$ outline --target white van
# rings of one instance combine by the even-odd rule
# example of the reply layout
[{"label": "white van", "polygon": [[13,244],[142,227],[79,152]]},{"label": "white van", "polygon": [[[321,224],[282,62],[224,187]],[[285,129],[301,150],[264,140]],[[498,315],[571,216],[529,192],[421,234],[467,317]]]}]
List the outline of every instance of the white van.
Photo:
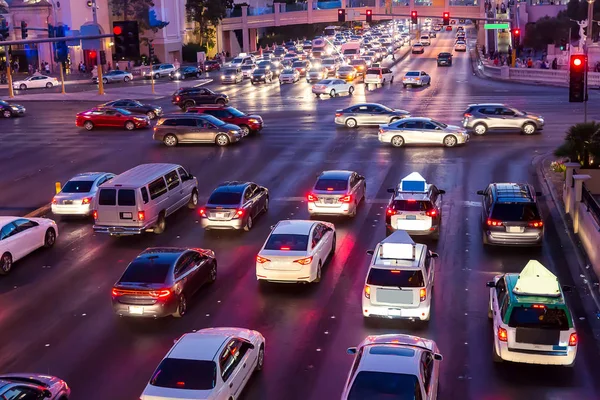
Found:
[{"label": "white van", "polygon": [[431,41],[429,35],[424,34],[426,35],[420,35],[420,43],[425,46],[427,46],[431,45]]},{"label": "white van", "polygon": [[146,232],[162,233],[166,226],[166,217],[186,205],[190,208],[196,208],[198,201],[198,180],[178,164],[155,163],[139,165],[119,175],[102,186],[94,200],[93,207],[93,214],[95,221],[93,228],[95,232],[104,233],[117,236],[139,234]]}]

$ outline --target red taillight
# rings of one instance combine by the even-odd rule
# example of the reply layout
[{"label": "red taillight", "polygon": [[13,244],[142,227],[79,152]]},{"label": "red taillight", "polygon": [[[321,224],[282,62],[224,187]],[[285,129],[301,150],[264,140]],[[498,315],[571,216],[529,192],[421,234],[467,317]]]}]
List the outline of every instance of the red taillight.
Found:
[{"label": "red taillight", "polygon": [[151,297],[160,298],[165,298],[170,296],[171,294],[171,290],[169,289],[161,289],[163,290],[150,291],[149,294]]},{"label": "red taillight", "polygon": [[281,249],[279,250],[288,251],[291,249],[289,246],[283,246],[279,248]]},{"label": "red taillight", "polygon": [[397,211],[391,208],[387,208],[386,213],[389,216],[398,214],[397,213]]},{"label": "red taillight", "polygon": [[308,202],[316,202],[318,199],[319,198],[315,195],[311,193],[307,195],[307,198]]},{"label": "red taillight", "polygon": [[364,291],[364,295],[365,297],[370,299],[371,290],[370,286],[366,285],[365,284]]},{"label": "red taillight", "polygon": [[298,263],[302,265],[307,265],[311,263],[313,259],[312,255],[311,257],[308,257],[292,261],[295,263]]},{"label": "red taillight", "polygon": [[243,217],[245,210],[243,209],[238,209],[233,217],[234,219]]},{"label": "red taillight", "polygon": [[97,220],[98,218],[98,213],[95,209],[92,213],[94,220]]},{"label": "red taillight", "polygon": [[58,202],[56,198],[53,198],[52,200],[52,204],[57,204]]},{"label": "red taillight", "polygon": [[353,196],[351,195],[345,195],[339,199],[339,202],[346,203],[351,203],[353,200]]},{"label": "red taillight", "polygon": [[428,216],[433,217],[437,216],[437,211],[436,209],[432,209],[426,212],[427,217]]},{"label": "red taillight", "polygon": [[507,342],[508,338],[507,337],[507,330],[501,327],[499,327],[497,333],[499,341],[506,342]]},{"label": "red taillight", "polygon": [[539,220],[541,221],[532,221],[528,223],[528,226],[534,228],[539,228],[543,227],[543,221]]},{"label": "red taillight", "polygon": [[179,102],[180,101],[180,97],[178,96],[176,96],[175,99],[175,101]]},{"label": "red taillight", "polygon": [[503,225],[502,221],[491,219],[487,219],[487,225],[490,226],[495,226],[493,227],[499,226],[503,226]]},{"label": "red taillight", "polygon": [[427,289],[423,288],[421,289],[420,290],[420,301],[422,302],[426,300],[426,290]]},{"label": "red taillight", "polygon": [[468,113],[465,113],[464,116],[464,118],[467,118],[472,117],[472,114]]},{"label": "red taillight", "polygon": [[90,204],[92,199],[91,197],[87,197],[82,199],[82,204],[85,205]]},{"label": "red taillight", "polygon": [[270,260],[266,258],[262,257],[258,255],[256,257],[256,262],[260,264],[267,263],[265,262],[270,262]]},{"label": "red taillight", "polygon": [[578,343],[578,337],[577,333],[571,333],[569,339],[569,346],[576,346]]},{"label": "red taillight", "polygon": [[181,381],[177,381],[179,382],[176,382],[176,386],[181,387],[185,387],[185,382]]},{"label": "red taillight", "polygon": [[379,131],[380,134],[384,134],[385,130],[384,132],[384,129],[380,128]]},{"label": "red taillight", "polygon": [[531,308],[538,309],[545,309],[546,307],[545,305],[535,304],[531,306],[533,307]]},{"label": "red taillight", "polygon": [[336,113],[335,115],[336,117],[340,117],[344,114],[342,113]]},{"label": "red taillight", "polygon": [[138,211],[137,216],[138,217],[138,221],[144,221],[145,219],[145,211]]},{"label": "red taillight", "polygon": [[206,217],[206,212],[205,208],[200,208],[198,211],[199,215],[202,217]]},{"label": "red taillight", "polygon": [[113,288],[112,291],[112,296],[118,296],[122,295],[122,292],[115,288]]}]

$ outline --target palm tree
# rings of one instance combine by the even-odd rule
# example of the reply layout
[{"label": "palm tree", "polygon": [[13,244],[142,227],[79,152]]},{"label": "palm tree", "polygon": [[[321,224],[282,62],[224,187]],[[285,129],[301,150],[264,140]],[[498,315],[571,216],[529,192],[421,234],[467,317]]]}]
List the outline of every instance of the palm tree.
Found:
[{"label": "palm tree", "polygon": [[556,149],[554,153],[556,156],[569,157],[572,162],[576,160],[581,163],[583,168],[589,168],[591,159],[595,165],[600,159],[600,123],[594,121],[590,122],[576,124],[570,127],[566,134],[564,143]]}]

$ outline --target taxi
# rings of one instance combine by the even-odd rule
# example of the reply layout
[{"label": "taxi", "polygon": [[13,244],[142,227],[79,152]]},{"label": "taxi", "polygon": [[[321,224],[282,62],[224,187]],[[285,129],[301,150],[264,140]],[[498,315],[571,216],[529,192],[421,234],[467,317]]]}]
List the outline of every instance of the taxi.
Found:
[{"label": "taxi", "polygon": [[575,328],[572,315],[566,304],[563,292],[571,291],[569,287],[561,287],[556,276],[536,260],[530,260],[521,273],[508,273],[495,276],[494,280],[486,283],[489,290],[489,301],[488,316],[493,322],[493,361],[498,362],[506,361],[531,364],[574,366],[578,344],[578,335]]},{"label": "taxi", "polygon": [[438,189],[434,184],[428,184],[424,178],[417,172],[413,172],[404,178],[397,187],[388,189],[388,193],[393,193],[386,210],[386,234],[388,235],[397,230],[405,230],[411,235],[424,235],[431,236],[435,239],[439,239],[442,219],[442,198],[446,191]]}]

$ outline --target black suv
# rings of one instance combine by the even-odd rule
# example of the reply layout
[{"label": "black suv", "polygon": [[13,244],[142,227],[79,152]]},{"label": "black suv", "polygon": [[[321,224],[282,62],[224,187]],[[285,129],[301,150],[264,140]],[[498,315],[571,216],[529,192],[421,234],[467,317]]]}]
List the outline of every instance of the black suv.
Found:
[{"label": "black suv", "polygon": [[452,64],[452,54],[447,52],[443,52],[438,54],[437,59],[437,66],[451,66]]},{"label": "black suv", "polygon": [[228,96],[224,94],[214,92],[208,88],[200,87],[189,87],[185,88],[181,88],[172,95],[172,103],[184,110],[197,104],[227,104],[229,100]]},{"label": "black suv", "polygon": [[435,185],[429,184],[425,191],[400,191],[399,187],[387,189],[392,196],[386,209],[386,235],[388,236],[397,230],[404,230],[412,236],[417,235],[424,235],[429,236],[435,240],[439,239],[442,220],[442,198],[445,191],[437,188]]},{"label": "black suv", "polygon": [[485,190],[481,190],[476,193],[482,196],[482,235],[484,245],[542,245],[544,225],[536,198],[542,194],[535,191],[531,185],[526,183],[492,183]]}]

